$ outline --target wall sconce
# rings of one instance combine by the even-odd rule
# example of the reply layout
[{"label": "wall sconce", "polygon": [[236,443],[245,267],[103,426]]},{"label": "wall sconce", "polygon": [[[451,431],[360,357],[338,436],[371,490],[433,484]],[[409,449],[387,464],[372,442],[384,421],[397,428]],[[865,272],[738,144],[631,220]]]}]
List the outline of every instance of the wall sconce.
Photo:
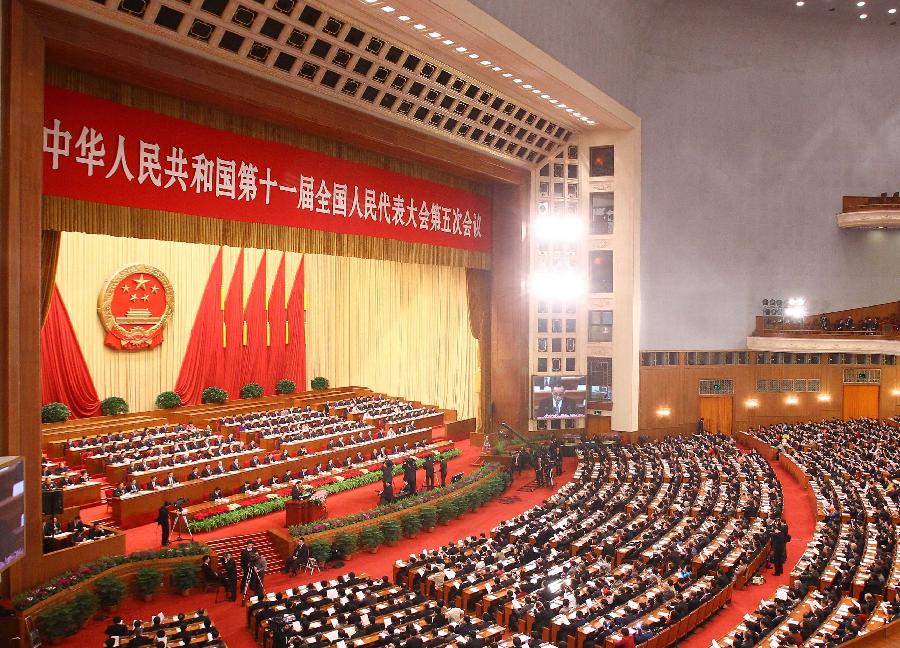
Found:
[{"label": "wall sconce", "polygon": [[799,398],[796,396],[789,396],[785,398],[785,403],[789,405],[795,405],[799,403]]},{"label": "wall sconce", "polygon": [[671,409],[668,407],[661,407],[656,410],[657,417],[667,417],[671,415]]},{"label": "wall sconce", "polygon": [[820,402],[830,402],[831,398],[830,394],[824,393],[822,393],[817,396],[817,400]]},{"label": "wall sconce", "polygon": [[891,396],[900,397],[900,389],[893,389],[891,393],[893,395]]},{"label": "wall sconce", "polygon": [[751,398],[752,399],[747,399],[745,402],[745,406],[748,408],[756,408],[759,406],[759,402],[757,399]]}]

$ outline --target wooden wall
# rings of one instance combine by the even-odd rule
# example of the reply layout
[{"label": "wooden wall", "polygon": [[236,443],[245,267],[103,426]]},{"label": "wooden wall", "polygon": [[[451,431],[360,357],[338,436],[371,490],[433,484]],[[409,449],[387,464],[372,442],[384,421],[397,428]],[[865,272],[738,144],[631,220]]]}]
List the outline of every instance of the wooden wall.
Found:
[{"label": "wooden wall", "polygon": [[[733,427],[737,431],[751,426],[766,425],[778,422],[796,422],[837,417],[842,415],[842,372],[848,365],[749,365],[640,367],[639,431],[678,432],[693,430],[699,417],[699,380],[704,379],[730,379],[734,381]],[[900,366],[881,366],[880,416],[884,418],[900,415],[900,396],[895,396],[892,392],[900,389]],[[821,385],[820,393],[756,393],[757,379],[820,379]],[[657,409],[667,406],[671,411],[670,416],[658,416]],[[788,395],[796,396],[799,402],[794,405],[785,403]],[[829,394],[832,400],[824,402],[817,399],[818,394]],[[754,408],[747,407],[747,399],[756,399],[759,405]]]}]

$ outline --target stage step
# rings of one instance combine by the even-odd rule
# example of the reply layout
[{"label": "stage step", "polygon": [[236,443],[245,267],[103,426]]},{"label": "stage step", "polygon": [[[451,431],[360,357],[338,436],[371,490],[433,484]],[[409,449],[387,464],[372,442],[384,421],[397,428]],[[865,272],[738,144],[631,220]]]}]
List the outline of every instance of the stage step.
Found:
[{"label": "stage step", "polygon": [[240,553],[248,541],[252,541],[255,549],[265,557],[267,565],[266,574],[275,573],[283,569],[284,561],[266,531],[250,534],[206,541],[206,544],[212,553],[216,554],[217,559],[226,551],[230,551],[237,564],[238,578],[242,576],[240,561]]}]

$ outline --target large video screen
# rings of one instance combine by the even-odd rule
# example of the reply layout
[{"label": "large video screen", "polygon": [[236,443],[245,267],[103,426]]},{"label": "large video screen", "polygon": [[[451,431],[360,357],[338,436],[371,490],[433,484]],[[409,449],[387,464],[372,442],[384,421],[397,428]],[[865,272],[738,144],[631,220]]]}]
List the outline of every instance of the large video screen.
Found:
[{"label": "large video screen", "polygon": [[587,387],[585,375],[576,375],[572,376],[532,376],[532,418],[536,420],[571,419],[585,416]]},{"label": "large video screen", "polygon": [[0,536],[0,572],[24,556],[25,549],[24,544],[24,460],[20,457],[8,457],[0,457],[0,528],[4,529]]}]

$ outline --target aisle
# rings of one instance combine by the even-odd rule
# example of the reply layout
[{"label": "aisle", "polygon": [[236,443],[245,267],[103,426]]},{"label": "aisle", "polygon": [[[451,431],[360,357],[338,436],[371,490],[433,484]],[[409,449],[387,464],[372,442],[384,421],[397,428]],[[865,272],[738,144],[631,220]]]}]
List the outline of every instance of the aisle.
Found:
[{"label": "aisle", "polygon": [[769,461],[782,485],[784,500],[784,517],[788,524],[791,541],[787,546],[787,559],[783,575],[775,577],[771,569],[761,571],[766,581],[763,585],[749,585],[745,590],[735,590],[730,604],[711,619],[708,623],[693,634],[684,639],[679,645],[688,648],[709,648],[713,640],[718,639],[726,634],[739,623],[744,615],[755,610],[761,600],[770,597],[779,586],[790,584],[790,572],[805,550],[812,537],[816,521],[815,517],[816,513],[805,488],[777,462]]},{"label": "aisle", "polygon": [[[359,552],[343,567],[328,570],[314,577],[304,574],[294,578],[281,574],[267,575],[265,586],[267,591],[278,591],[323,578],[329,578],[352,571],[373,576],[391,576],[394,562],[426,548],[433,549],[470,534],[487,533],[497,524],[517,515],[541,502],[571,478],[575,465],[575,458],[565,458],[564,473],[554,489],[542,488],[530,492],[519,490],[534,479],[534,471],[527,471],[516,477],[502,498],[504,503],[494,500],[477,510],[466,514],[446,526],[441,526],[411,539],[404,539],[393,547],[381,547],[376,554]],[[258,646],[247,631],[245,609],[238,604],[221,601],[214,603],[214,593],[199,593],[186,597],[170,594],[160,595],[148,603],[132,598],[123,603],[118,612],[127,622],[136,618],[147,620],[162,611],[168,615],[183,611],[188,612],[204,606],[229,648],[253,648]],[[91,622],[88,628],[60,643],[61,648],[101,647],[105,638],[103,632],[110,620]],[[468,473],[472,459],[481,450],[477,448],[466,451],[455,460],[459,472],[465,466]],[[227,528],[225,536],[246,533],[245,526],[254,520]],[[357,494],[364,493],[363,489],[334,496]],[[458,463],[468,457],[468,464]],[[259,520],[272,519],[275,514]]]}]

